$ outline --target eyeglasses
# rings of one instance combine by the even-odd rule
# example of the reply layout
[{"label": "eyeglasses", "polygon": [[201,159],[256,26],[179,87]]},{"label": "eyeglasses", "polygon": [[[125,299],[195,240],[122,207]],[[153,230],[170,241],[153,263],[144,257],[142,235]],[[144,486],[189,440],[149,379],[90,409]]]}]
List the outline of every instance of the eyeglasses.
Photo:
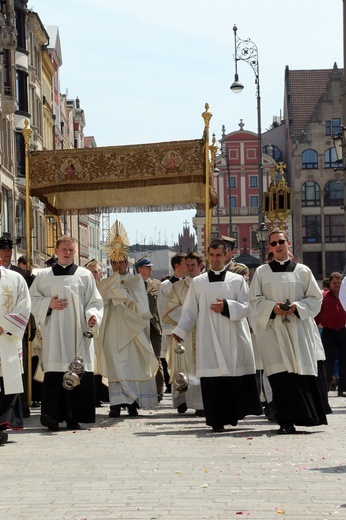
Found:
[{"label": "eyeglasses", "polygon": [[281,239],[277,241],[273,241],[268,244],[272,247],[275,247],[277,245],[283,245],[286,241],[285,239]]}]

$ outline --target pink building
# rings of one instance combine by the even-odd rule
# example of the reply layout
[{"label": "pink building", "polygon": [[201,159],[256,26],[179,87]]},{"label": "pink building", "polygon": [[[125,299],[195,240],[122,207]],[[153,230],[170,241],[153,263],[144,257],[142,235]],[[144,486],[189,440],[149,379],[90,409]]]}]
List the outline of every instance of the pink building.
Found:
[{"label": "pink building", "polygon": [[[218,197],[219,205],[213,209],[211,238],[216,238],[222,235],[236,237],[236,246],[235,257],[245,252],[259,259],[260,252],[256,235],[256,231],[259,225],[259,215],[258,208],[262,203],[259,192],[259,168],[258,137],[256,133],[242,129],[244,125],[240,123],[240,130],[226,134],[223,126],[223,134],[220,140],[222,153],[215,155],[214,183]],[[205,243],[204,245],[205,227],[204,210],[197,210],[197,215],[194,220],[194,225],[197,234],[198,252],[204,255]],[[263,192],[268,188],[268,171],[275,166],[276,162],[272,156],[262,153]]]}]

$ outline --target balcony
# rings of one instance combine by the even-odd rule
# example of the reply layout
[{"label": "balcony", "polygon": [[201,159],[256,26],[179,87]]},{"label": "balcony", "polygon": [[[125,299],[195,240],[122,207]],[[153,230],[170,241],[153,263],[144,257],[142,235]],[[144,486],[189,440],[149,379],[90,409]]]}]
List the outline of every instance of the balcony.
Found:
[{"label": "balcony", "polygon": [[[258,207],[233,207],[232,210],[232,216],[240,217],[247,216],[258,216]],[[198,217],[204,217],[204,209],[198,209],[196,213],[197,218]],[[222,216],[227,216],[228,214],[228,209],[227,207],[224,211],[224,208],[222,208]],[[213,213],[214,213],[215,216],[217,214],[214,209]]]}]

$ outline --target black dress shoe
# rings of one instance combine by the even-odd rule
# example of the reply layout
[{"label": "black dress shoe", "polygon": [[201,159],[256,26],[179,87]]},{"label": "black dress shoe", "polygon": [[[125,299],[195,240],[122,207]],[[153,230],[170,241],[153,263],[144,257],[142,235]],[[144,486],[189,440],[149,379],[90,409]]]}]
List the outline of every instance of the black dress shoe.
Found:
[{"label": "black dress shoe", "polygon": [[294,426],[293,425],[290,425],[286,426],[281,426],[277,432],[280,435],[296,434],[296,430]]},{"label": "black dress shoe", "polygon": [[158,402],[161,402],[163,399],[163,395],[161,394],[157,394],[158,400]]},{"label": "black dress shoe", "polygon": [[79,430],[83,429],[80,425],[79,423],[70,421],[72,422],[67,422],[66,426],[66,430]]},{"label": "black dress shoe", "polygon": [[346,391],[338,391],[338,397],[346,397]]},{"label": "black dress shoe", "polygon": [[110,406],[109,418],[115,418],[119,417],[121,412],[121,408],[120,405],[114,405]]},{"label": "black dress shoe", "polygon": [[59,425],[58,421],[57,421],[46,414],[41,414],[40,419],[41,424],[46,427],[51,431],[58,431],[59,429]]},{"label": "black dress shoe", "polygon": [[29,418],[30,416],[30,410],[27,406],[26,408],[23,408],[23,418]]},{"label": "black dress shoe", "polygon": [[3,444],[5,444],[8,440],[8,434],[4,431],[0,431],[0,445]]},{"label": "black dress shoe", "polygon": [[128,415],[132,417],[138,416],[137,403],[134,402],[133,404],[129,405],[128,406]]},{"label": "black dress shoe", "polygon": [[187,411],[187,407],[186,403],[183,403],[177,407],[177,410],[179,414],[183,414]]},{"label": "black dress shoe", "polygon": [[222,427],[213,427],[213,433],[221,433],[226,431],[224,427],[225,426],[220,426]]},{"label": "black dress shoe", "polygon": [[41,405],[40,402],[36,401],[33,401],[31,407],[34,408],[40,408]]},{"label": "black dress shoe", "polygon": [[194,415],[198,417],[205,417],[206,415],[205,411],[203,410],[196,410]]}]

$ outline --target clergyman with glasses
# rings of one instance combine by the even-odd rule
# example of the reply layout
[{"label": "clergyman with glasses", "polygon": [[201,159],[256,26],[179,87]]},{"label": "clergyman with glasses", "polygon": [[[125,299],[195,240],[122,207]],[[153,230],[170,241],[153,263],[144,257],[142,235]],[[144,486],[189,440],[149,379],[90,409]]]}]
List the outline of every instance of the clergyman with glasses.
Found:
[{"label": "clergyman with glasses", "polygon": [[296,434],[295,426],[312,426],[327,424],[326,413],[330,412],[325,390],[319,376],[319,364],[323,363],[324,353],[319,333],[314,318],[321,308],[322,293],[310,269],[306,266],[291,260],[289,253],[290,242],[286,233],[277,227],[269,233],[269,250],[273,252],[273,260],[257,268],[251,284],[249,297],[251,312],[256,322],[256,335],[264,370],[269,379],[277,412],[276,417],[279,427],[278,434]]}]

